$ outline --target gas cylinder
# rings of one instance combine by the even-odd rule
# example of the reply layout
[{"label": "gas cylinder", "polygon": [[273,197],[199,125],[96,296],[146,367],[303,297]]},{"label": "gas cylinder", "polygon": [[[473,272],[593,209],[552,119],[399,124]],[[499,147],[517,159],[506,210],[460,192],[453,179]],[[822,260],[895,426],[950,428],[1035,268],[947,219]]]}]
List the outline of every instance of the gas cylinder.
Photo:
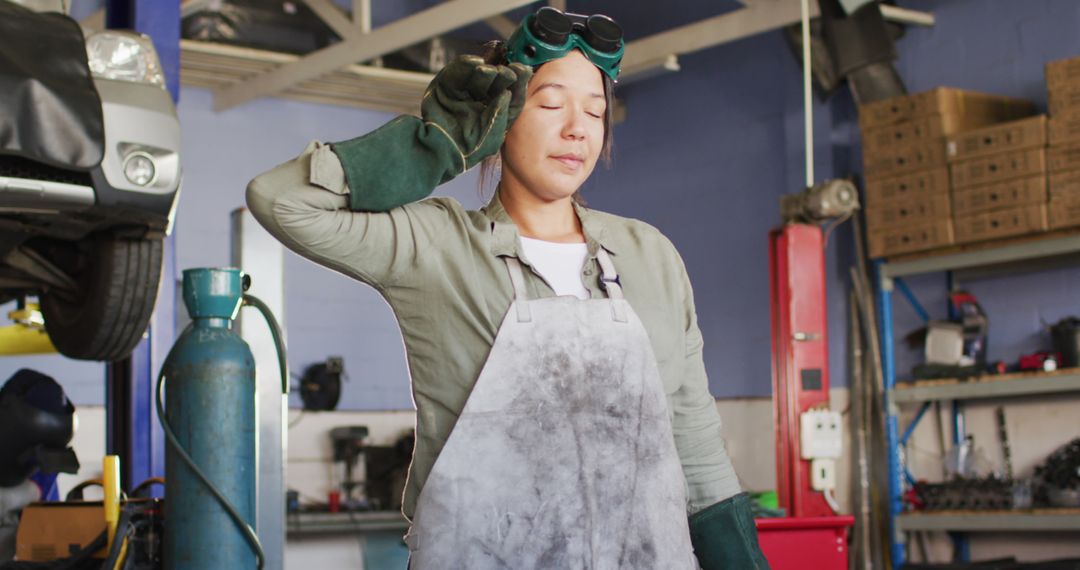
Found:
[{"label": "gas cylinder", "polygon": [[[232,268],[187,269],[183,273],[183,298],[193,323],[177,340],[163,366],[166,417],[179,443],[199,468],[250,526],[255,518],[256,473],[255,362],[248,345],[232,329],[243,297],[242,272]],[[165,535],[164,540],[165,570],[251,569],[256,567],[256,556],[241,530],[170,444],[166,449]]]}]

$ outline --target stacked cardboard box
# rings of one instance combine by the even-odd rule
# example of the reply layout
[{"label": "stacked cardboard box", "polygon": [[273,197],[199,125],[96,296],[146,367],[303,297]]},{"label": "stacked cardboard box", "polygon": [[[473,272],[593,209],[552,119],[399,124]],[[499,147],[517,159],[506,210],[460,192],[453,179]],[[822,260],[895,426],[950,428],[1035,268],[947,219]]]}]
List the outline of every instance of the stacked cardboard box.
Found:
[{"label": "stacked cardboard box", "polygon": [[942,247],[955,243],[950,189],[951,185],[946,152],[946,137],[961,132],[1034,114],[1033,105],[1027,101],[949,88],[938,88],[922,93],[903,96],[859,106],[859,118],[863,142],[868,242],[871,257],[881,257]]},{"label": "stacked cardboard box", "polygon": [[1048,230],[1047,210],[1046,161],[1047,122],[1044,115],[1029,118],[948,136],[946,149],[949,162],[953,198],[954,232],[956,243],[967,243],[1041,232]]},{"label": "stacked cardboard box", "polygon": [[1045,70],[1050,116],[1048,127],[1049,148],[1047,153],[1050,224],[1052,229],[1080,226],[1080,57],[1047,63]]}]

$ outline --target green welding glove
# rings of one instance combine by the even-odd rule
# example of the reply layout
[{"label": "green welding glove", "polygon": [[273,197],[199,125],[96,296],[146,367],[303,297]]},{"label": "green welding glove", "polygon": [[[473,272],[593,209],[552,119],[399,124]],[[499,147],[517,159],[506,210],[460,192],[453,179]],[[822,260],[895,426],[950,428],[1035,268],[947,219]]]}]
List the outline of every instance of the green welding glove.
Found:
[{"label": "green welding glove", "polygon": [[532,75],[532,68],[518,63],[502,66],[486,65],[478,56],[461,56],[446,65],[429,84],[421,104],[421,117],[402,115],[371,133],[331,145],[342,165],[350,191],[350,208],[360,211],[385,211],[426,197],[439,185],[452,179],[498,151],[505,137],[505,133],[524,105],[527,84]]},{"label": "green welding glove", "polygon": [[749,498],[747,494],[742,493],[715,504],[691,516],[689,521],[692,544],[702,570],[734,570],[769,569],[769,565],[759,546]]}]

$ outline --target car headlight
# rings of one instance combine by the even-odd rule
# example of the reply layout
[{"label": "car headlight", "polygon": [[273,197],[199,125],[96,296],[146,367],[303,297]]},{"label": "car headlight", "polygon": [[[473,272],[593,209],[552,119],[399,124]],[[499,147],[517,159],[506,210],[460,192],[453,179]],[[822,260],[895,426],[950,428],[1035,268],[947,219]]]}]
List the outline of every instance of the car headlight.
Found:
[{"label": "car headlight", "polygon": [[93,34],[88,38],[86,43],[90,70],[94,76],[109,79],[152,84],[165,89],[165,80],[158,57],[150,39],[138,34],[110,30]]}]

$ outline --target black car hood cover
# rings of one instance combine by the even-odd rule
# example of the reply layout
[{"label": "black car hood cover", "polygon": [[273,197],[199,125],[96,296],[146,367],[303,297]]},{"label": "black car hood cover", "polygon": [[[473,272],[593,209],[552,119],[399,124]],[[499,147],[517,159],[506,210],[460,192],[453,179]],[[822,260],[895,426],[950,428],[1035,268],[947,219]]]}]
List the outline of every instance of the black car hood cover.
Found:
[{"label": "black car hood cover", "polygon": [[88,170],[100,164],[104,151],[104,130],[102,104],[89,70],[84,36],[78,24],[69,17],[54,13],[37,13],[5,0],[0,0],[0,154],[13,154],[62,168]]}]

